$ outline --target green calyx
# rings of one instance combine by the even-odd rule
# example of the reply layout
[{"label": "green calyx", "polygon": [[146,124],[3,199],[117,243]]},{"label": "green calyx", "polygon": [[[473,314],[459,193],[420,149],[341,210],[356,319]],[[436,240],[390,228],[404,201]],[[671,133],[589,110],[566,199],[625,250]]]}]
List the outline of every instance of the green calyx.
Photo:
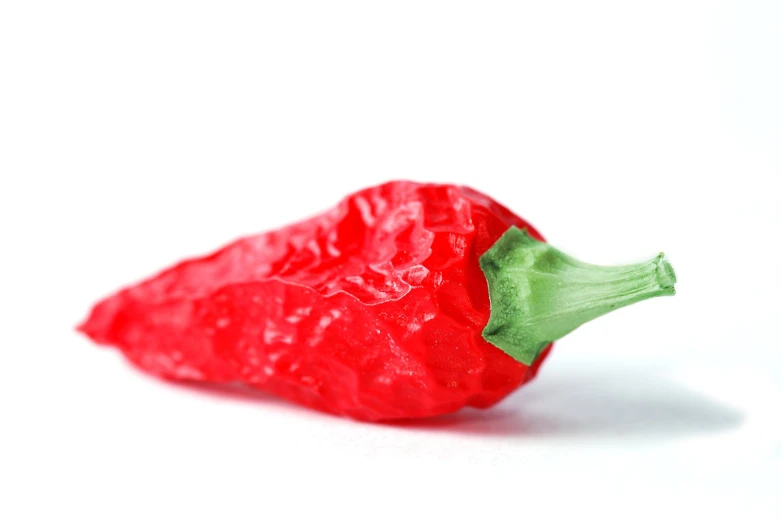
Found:
[{"label": "green calyx", "polygon": [[527,231],[512,227],[480,258],[480,265],[487,280],[491,306],[490,320],[483,331],[483,338],[525,365],[531,365],[549,343],[562,337],[583,324],[616,309],[653,297],[675,295],[676,275],[662,253],[648,262],[631,265],[607,267],[583,263],[528,235]]}]

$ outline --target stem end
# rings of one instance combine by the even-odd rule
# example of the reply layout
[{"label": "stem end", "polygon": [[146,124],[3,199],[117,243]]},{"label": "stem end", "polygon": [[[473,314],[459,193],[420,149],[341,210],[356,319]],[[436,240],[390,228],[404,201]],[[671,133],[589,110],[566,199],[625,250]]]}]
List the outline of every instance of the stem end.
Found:
[{"label": "stem end", "polygon": [[533,239],[524,231],[512,227],[480,258],[480,264],[488,283],[491,311],[490,319],[483,332],[483,338],[525,365],[531,365],[544,347],[585,323],[616,309],[657,296],[675,295],[676,274],[663,253],[648,262],[631,265],[609,267],[587,264],[570,257],[547,244]]}]

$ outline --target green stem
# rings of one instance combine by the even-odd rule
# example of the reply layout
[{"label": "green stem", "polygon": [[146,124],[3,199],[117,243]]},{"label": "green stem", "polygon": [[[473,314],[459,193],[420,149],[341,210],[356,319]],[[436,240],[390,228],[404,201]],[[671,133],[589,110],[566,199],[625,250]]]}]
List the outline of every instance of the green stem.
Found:
[{"label": "green stem", "polygon": [[480,265],[487,279],[491,306],[490,319],[482,334],[484,338],[517,360],[527,365],[532,364],[544,347],[572,331],[582,324],[614,310],[649,298],[675,294],[675,273],[662,254],[647,262],[631,265],[610,267],[587,264],[570,257],[547,244],[533,239],[524,231],[512,226],[480,259]]}]

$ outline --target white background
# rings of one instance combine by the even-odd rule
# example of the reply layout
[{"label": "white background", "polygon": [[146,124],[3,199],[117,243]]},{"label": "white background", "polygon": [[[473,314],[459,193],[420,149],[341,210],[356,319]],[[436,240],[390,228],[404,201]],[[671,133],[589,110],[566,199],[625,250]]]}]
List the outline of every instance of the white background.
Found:
[{"label": "white background", "polygon": [[[780,521],[781,508],[781,345],[779,341],[781,116],[781,3],[756,1],[558,2],[304,1],[254,2],[46,2],[9,0],[0,8],[0,521],[272,521],[291,520],[568,521],[598,518],[603,521]],[[414,425],[378,426],[317,414],[267,397],[233,398],[165,384],[134,371],[114,350],[98,348],[72,330],[98,298],[186,256],[208,252],[240,235],[266,230],[325,209],[353,190],[393,178],[465,183],[489,193],[535,224],[552,242],[584,260],[605,264],[638,261],[664,249],[679,273],[678,296],[639,304],[587,325],[560,342],[536,381],[490,411],[474,411]]]}]

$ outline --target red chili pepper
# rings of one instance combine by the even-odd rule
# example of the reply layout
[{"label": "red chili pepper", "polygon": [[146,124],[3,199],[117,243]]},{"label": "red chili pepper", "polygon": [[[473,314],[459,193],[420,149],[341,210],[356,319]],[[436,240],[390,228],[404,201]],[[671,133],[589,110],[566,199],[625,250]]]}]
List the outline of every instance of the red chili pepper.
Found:
[{"label": "red chili pepper", "polygon": [[487,196],[463,186],[392,182],[357,192],[320,216],[276,231],[241,239],[206,257],[186,261],[98,303],[80,329],[97,342],[116,346],[140,368],[164,378],[219,383],[244,383],[315,408],[364,420],[426,417],[455,411],[465,406],[489,407],[535,376],[553,342],[581,324],[614,309],[654,296],[674,294],[675,273],[661,255],[647,263],[618,267],[605,267],[583,264],[550,247],[529,224]]}]

